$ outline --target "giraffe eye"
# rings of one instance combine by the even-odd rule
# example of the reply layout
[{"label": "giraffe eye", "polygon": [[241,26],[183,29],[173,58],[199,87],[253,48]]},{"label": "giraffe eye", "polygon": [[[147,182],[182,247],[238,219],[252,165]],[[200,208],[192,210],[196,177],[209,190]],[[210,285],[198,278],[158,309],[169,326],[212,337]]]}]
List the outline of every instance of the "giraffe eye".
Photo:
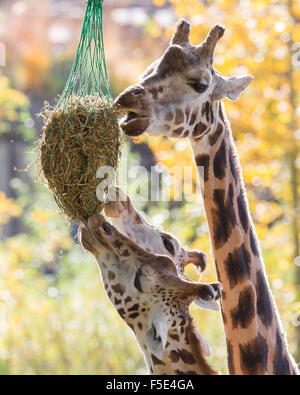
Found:
[{"label": "giraffe eye", "polygon": [[169,252],[173,255],[175,255],[175,251],[173,243],[167,238],[164,238],[163,241],[164,245],[168,252]]},{"label": "giraffe eye", "polygon": [[137,290],[141,292],[142,292],[142,289],[140,279],[141,269],[137,269],[139,270],[136,273],[136,275],[134,281],[134,285]]},{"label": "giraffe eye", "polygon": [[104,222],[102,227],[106,234],[111,235],[112,231],[111,227],[110,226],[108,223]]},{"label": "giraffe eye", "polygon": [[208,85],[206,84],[200,83],[202,82],[196,81],[198,82],[194,82],[189,85],[198,93],[202,93],[206,91],[208,87]]}]

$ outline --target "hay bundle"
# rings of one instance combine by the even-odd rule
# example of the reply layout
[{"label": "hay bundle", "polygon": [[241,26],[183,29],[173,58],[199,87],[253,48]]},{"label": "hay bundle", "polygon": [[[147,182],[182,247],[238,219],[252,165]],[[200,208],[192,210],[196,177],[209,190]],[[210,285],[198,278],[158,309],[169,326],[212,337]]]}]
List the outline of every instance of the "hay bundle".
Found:
[{"label": "hay bundle", "polygon": [[80,221],[86,220],[91,214],[102,210],[104,203],[98,200],[96,196],[96,189],[100,182],[96,175],[98,168],[102,166],[112,166],[115,170],[118,164],[120,144],[120,132],[116,120],[116,113],[108,107],[107,103],[95,96],[87,96],[80,98],[73,96],[64,107],[57,107],[54,112],[47,104],[42,114],[45,120],[42,137],[40,141],[40,160],[42,171],[49,187],[53,193],[57,203],[69,218]]}]

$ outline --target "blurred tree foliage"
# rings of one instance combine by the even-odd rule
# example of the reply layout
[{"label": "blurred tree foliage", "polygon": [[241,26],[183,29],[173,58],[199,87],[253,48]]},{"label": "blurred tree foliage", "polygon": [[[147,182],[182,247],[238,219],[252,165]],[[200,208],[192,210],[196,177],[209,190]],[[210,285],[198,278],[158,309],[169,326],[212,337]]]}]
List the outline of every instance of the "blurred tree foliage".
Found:
[{"label": "blurred tree foliage", "polygon": [[29,111],[29,100],[25,94],[13,88],[11,83],[7,77],[0,73],[0,136],[6,134],[6,135],[14,131],[27,138],[32,138],[35,134],[32,128],[30,112]]},{"label": "blurred tree foliage", "polygon": [[34,202],[28,210],[28,202],[32,197],[32,192],[18,179],[13,179],[12,183],[20,197],[15,203],[0,194],[0,219],[8,222],[9,216],[21,215],[29,231],[7,239],[0,244],[0,374],[140,374],[145,373],[143,359],[131,331],[122,321],[108,299],[102,286],[96,263],[93,257],[74,244],[70,234],[69,226],[57,210],[45,187],[36,188]]}]

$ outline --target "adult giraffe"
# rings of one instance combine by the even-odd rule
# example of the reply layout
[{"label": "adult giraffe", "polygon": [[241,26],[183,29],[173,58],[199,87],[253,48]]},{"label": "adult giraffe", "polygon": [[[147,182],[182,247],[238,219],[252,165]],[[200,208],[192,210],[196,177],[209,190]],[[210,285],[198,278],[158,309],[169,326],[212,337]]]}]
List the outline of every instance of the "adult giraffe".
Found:
[{"label": "adult giraffe", "polygon": [[230,374],[298,374],[298,369],[289,351],[276,306],[269,288],[261,253],[250,214],[240,166],[230,128],[221,100],[225,97],[235,101],[240,94],[254,79],[249,75],[226,78],[213,68],[213,57],[215,46],[224,33],[224,27],[217,25],[211,30],[203,43],[193,47],[189,42],[190,24],[182,18],[177,23],[169,45],[164,54],[146,70],[138,84],[130,87],[120,94],[115,103],[128,112],[127,117],[121,121],[121,126],[127,135],[136,136],[145,132],[152,136],[188,137],[194,152],[196,164],[204,168],[203,177],[204,204],[207,217],[218,277],[223,286],[222,310],[228,351],[228,365]]}]

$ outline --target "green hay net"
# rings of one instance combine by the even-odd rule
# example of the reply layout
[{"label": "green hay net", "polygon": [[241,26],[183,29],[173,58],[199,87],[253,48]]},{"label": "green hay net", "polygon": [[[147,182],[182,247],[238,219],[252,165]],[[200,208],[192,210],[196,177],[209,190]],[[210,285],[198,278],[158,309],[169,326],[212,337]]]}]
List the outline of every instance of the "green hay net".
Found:
[{"label": "green hay net", "polygon": [[45,104],[42,114],[44,121],[43,134],[39,144],[42,173],[60,209],[71,219],[82,221],[86,220],[92,213],[101,211],[105,203],[97,199],[96,190],[101,180],[95,175],[100,166],[110,166],[115,170],[118,164],[121,139],[121,134],[116,120],[117,114],[114,109],[111,89],[107,74],[103,41],[102,18],[103,0],[88,0],[81,35],[75,59],[68,80],[55,108],[50,107],[48,103]]}]

